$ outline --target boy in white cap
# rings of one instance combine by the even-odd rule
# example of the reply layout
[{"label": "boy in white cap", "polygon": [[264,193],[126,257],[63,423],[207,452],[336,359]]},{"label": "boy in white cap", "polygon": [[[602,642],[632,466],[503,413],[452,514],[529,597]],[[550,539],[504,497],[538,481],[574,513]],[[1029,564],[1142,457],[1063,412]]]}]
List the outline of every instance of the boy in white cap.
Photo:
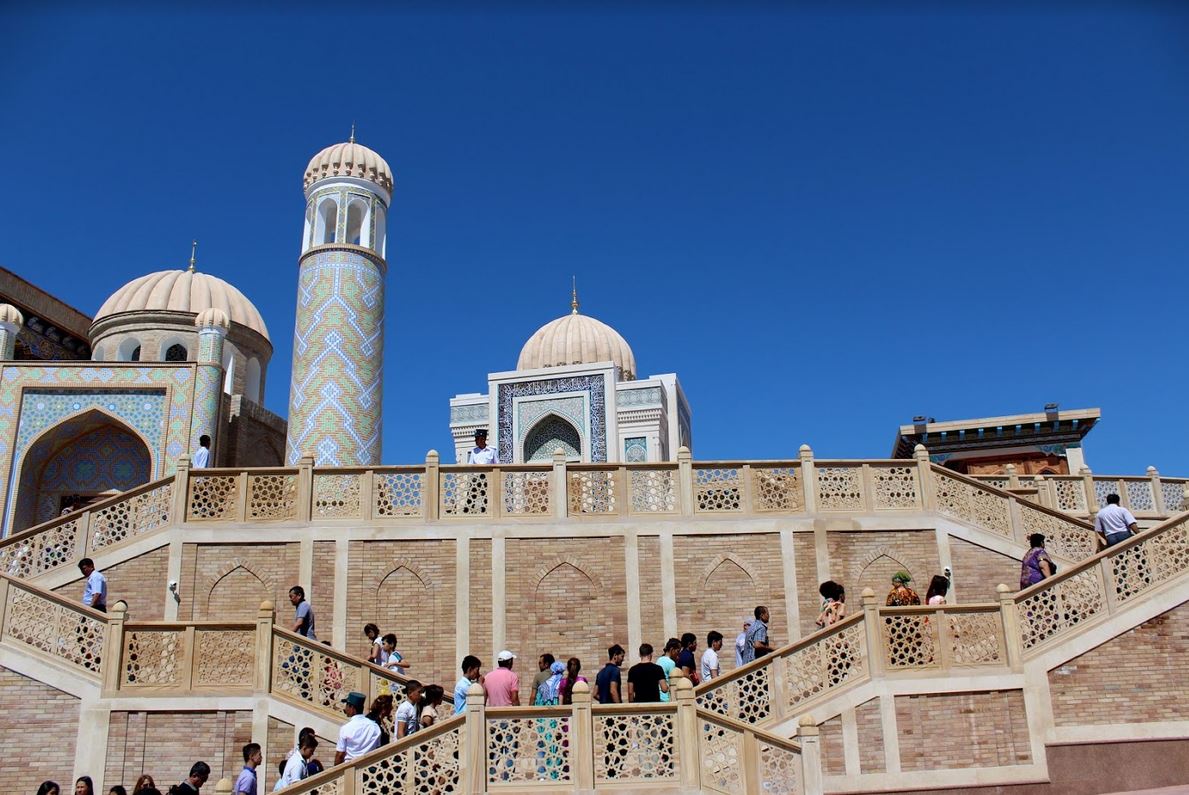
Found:
[{"label": "boy in white cap", "polygon": [[484,684],[487,694],[487,706],[495,707],[504,706],[520,706],[518,675],[511,670],[516,656],[511,651],[503,650],[497,655],[497,667],[485,677]]}]

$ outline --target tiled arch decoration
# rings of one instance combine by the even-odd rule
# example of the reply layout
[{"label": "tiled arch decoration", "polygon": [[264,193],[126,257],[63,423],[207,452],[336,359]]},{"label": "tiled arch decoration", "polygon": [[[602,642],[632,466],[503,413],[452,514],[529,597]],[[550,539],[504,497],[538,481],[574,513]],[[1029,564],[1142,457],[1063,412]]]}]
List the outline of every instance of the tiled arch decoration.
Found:
[{"label": "tiled arch decoration", "polygon": [[601,375],[582,376],[545,379],[498,385],[497,416],[499,455],[501,461],[514,461],[513,416],[513,404],[516,397],[577,392],[587,392],[589,396],[590,426],[590,461],[595,462],[605,462],[607,457],[606,401],[605,378]]}]

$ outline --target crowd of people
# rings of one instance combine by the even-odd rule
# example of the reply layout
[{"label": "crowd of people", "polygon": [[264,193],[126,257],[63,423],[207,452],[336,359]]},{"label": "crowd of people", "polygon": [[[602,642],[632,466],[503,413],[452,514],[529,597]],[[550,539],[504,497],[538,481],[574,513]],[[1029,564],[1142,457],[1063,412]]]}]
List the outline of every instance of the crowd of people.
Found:
[{"label": "crowd of people", "polygon": [[[207,763],[199,761],[193,764],[187,777],[177,785],[170,786],[164,795],[189,795],[200,792],[210,775],[211,769]],[[107,795],[163,795],[162,791],[158,789],[152,776],[145,774],[138,777],[131,791],[122,785],[114,785],[108,791]],[[260,763],[260,745],[251,743],[244,747],[245,771],[251,770],[251,776],[254,786],[255,766]],[[84,775],[76,780],[72,795],[95,795],[92,777]],[[43,781],[36,791],[36,795],[63,795],[59,784],[53,781]],[[254,762],[249,769],[249,749],[254,749]],[[237,789],[233,792],[257,793],[255,789]],[[242,772],[236,787],[244,777]]]}]

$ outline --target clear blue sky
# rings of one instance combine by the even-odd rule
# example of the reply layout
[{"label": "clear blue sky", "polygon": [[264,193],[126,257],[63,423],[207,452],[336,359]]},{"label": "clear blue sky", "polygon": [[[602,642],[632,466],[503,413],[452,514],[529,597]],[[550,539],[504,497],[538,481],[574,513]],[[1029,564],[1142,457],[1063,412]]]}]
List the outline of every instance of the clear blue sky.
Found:
[{"label": "clear blue sky", "polygon": [[584,311],[616,327],[633,346],[642,374],[677,371],[693,405],[696,458],[789,458],[806,441],[823,457],[884,457],[898,426],[916,414],[960,418],[1039,410],[1046,402],[1103,408],[1103,421],[1087,440],[1088,461],[1096,471],[1189,474],[1187,302],[1189,298],[1189,5],[924,3],[893,14],[883,6],[684,4],[549,7],[522,3],[406,7],[378,14],[325,4],[278,12],[129,4],[96,11],[79,4],[9,4],[0,13],[0,142],[8,153],[0,202],[0,262],[90,314],[122,283],[150,271],[185,265],[192,236],[200,240],[200,268],[236,283],[263,311],[275,346],[265,404],[286,413],[305,163],[321,147],[345,139],[351,126],[393,166],[397,181],[389,229],[384,459],[417,462],[430,447],[449,451],[447,397],[484,389],[486,372],[513,368],[521,345],[537,327],[568,310],[570,274],[577,274]]}]

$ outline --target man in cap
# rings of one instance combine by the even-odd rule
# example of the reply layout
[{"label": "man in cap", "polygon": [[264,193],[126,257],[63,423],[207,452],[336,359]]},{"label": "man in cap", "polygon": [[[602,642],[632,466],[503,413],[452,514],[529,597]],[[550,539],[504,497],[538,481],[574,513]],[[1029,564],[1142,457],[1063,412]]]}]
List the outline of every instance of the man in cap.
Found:
[{"label": "man in cap", "polygon": [[748,617],[743,620],[743,631],[739,633],[735,641],[735,668],[744,666],[744,653],[747,633],[753,623],[753,618]]},{"label": "man in cap", "polygon": [[487,439],[488,433],[486,429],[477,429],[474,434],[475,445],[468,455],[468,463],[475,465],[493,465],[498,463],[498,455],[495,449],[487,446]]},{"label": "man in cap", "polygon": [[381,730],[378,724],[368,718],[365,713],[365,694],[352,691],[341,701],[344,705],[343,710],[350,720],[340,728],[334,764],[338,765],[352,760],[378,747],[381,734]]},{"label": "man in cap", "polygon": [[508,650],[502,650],[497,657],[497,667],[484,678],[484,685],[487,695],[487,706],[495,707],[504,706],[520,706],[519,689],[519,681],[518,676],[512,669],[516,655]]}]

